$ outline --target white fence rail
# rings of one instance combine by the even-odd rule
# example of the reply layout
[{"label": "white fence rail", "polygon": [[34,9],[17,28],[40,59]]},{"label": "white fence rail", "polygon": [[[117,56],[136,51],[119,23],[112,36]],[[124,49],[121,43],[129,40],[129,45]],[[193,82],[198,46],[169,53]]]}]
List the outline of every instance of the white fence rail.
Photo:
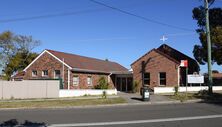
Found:
[{"label": "white fence rail", "polygon": [[59,97],[59,81],[47,80],[25,80],[23,81],[0,81],[0,99],[20,99],[37,98],[54,98]]},{"label": "white fence rail", "polygon": [[[154,87],[154,94],[158,94],[169,93],[173,93],[174,91],[174,87]],[[194,86],[190,87],[187,87],[187,91],[190,92],[197,92],[201,90],[208,90],[208,86]],[[213,91],[222,91],[222,86],[213,86]],[[186,92],[186,87],[179,87],[178,91],[181,92]]]},{"label": "white fence rail", "polygon": [[76,89],[74,90],[60,90],[59,93],[59,97],[76,97],[88,95],[102,95],[104,91],[105,91],[107,95],[117,95],[117,90],[115,89],[102,90],[92,89]]}]

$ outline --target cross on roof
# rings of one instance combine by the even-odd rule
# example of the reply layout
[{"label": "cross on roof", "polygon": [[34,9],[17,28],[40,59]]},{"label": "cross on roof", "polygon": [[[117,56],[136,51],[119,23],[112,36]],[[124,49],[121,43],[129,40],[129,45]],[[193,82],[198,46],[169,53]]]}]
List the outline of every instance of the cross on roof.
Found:
[{"label": "cross on roof", "polygon": [[160,40],[164,42],[163,43],[167,40],[169,39],[165,37],[165,36],[164,34]]}]

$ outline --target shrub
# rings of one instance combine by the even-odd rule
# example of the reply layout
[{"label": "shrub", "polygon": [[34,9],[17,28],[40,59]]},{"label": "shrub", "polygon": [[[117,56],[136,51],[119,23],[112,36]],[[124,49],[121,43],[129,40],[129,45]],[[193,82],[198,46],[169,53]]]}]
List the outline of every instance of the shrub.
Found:
[{"label": "shrub", "polygon": [[174,89],[174,95],[177,96],[178,94],[179,87],[177,86],[175,86]]},{"label": "shrub", "polygon": [[108,89],[109,88],[109,84],[105,78],[106,77],[100,77],[99,82],[98,80],[98,85],[97,85],[93,88],[98,89]]},{"label": "shrub", "polygon": [[107,97],[107,92],[105,91],[103,91],[102,98],[106,99]]},{"label": "shrub", "polygon": [[134,81],[133,83],[132,90],[133,94],[134,93],[138,92],[139,82],[138,81]]}]

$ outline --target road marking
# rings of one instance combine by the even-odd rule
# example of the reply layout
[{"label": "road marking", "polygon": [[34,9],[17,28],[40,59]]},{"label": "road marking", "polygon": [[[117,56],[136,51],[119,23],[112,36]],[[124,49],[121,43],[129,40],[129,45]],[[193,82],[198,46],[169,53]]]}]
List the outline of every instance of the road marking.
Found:
[{"label": "road marking", "polygon": [[53,124],[48,127],[65,127],[69,126],[71,127],[75,127],[79,126],[77,127],[90,126],[102,126],[115,125],[119,125],[136,124],[149,123],[166,122],[183,121],[189,120],[193,120],[208,119],[218,118],[222,118],[222,114],[220,115],[214,115],[200,116],[184,117],[173,118],[159,119],[142,120],[128,121],[123,121],[107,122],[102,122],[86,123],[82,123],[66,124]]}]

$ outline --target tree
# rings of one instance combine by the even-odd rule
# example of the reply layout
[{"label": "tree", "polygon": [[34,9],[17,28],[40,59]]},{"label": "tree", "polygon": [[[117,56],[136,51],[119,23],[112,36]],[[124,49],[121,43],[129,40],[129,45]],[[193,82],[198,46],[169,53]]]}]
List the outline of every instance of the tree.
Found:
[{"label": "tree", "polygon": [[40,41],[36,40],[33,39],[32,36],[16,35],[13,33],[9,31],[6,31],[0,34],[0,57],[1,61],[0,64],[0,68],[3,68],[5,74],[7,78],[5,79],[7,79],[16,71],[22,70],[23,69],[31,62],[32,58],[36,56],[36,53],[32,53],[32,50],[36,47],[40,45]]},{"label": "tree", "polygon": [[109,88],[109,84],[104,76],[100,77],[100,78],[98,82],[98,85],[95,86],[95,89],[108,89]]},{"label": "tree", "polygon": [[18,52],[15,55],[10,58],[9,57],[9,61],[4,68],[3,71],[5,75],[3,78],[6,80],[10,80],[12,74],[16,72],[20,72],[21,71],[27,66],[36,58],[38,54],[36,53],[19,52]]},{"label": "tree", "polygon": [[[222,62],[222,8],[213,8],[209,10],[209,17],[211,34],[212,52],[212,64],[215,63],[216,63],[221,66]],[[195,45],[193,51],[194,56],[195,58],[199,63],[203,65],[207,63],[207,42],[205,24],[206,24],[205,17],[205,10],[203,6],[201,6],[193,9],[193,19],[196,20],[197,20],[198,29],[196,30],[199,35],[200,45]],[[213,4],[214,0],[209,0],[209,4]]]}]

